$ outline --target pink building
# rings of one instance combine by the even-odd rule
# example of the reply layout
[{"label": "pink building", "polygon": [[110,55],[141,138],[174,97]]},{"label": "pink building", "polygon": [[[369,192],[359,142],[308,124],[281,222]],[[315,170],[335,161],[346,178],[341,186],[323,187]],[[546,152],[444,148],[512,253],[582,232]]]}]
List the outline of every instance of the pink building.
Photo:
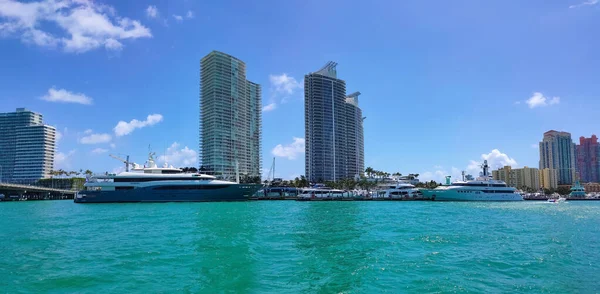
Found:
[{"label": "pink building", "polygon": [[576,153],[577,169],[580,178],[582,182],[600,182],[600,146],[598,143],[598,139],[596,135],[592,135],[591,138],[580,137],[579,145],[576,145]]}]

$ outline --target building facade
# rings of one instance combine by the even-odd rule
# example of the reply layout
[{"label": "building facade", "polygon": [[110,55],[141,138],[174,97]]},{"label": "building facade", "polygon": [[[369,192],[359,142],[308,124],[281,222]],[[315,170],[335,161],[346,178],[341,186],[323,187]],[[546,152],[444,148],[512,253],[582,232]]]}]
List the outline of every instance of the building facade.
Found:
[{"label": "building facade", "polygon": [[54,167],[54,161],[56,142],[56,131],[54,127],[43,124],[43,119],[41,114],[30,111],[23,108],[18,108],[16,112],[4,113],[0,113],[0,181],[27,184],[32,183],[40,179],[50,177],[50,174]]},{"label": "building facade", "polygon": [[346,97],[345,105],[346,113],[345,117],[346,119],[346,146],[347,150],[346,154],[347,166],[346,176],[356,178],[360,177],[365,169],[364,164],[364,141],[363,120],[362,111],[359,106],[359,98],[360,92],[354,92]]},{"label": "building facade", "polygon": [[558,174],[557,170],[546,168],[544,169],[540,169],[539,171],[540,187],[544,189],[556,189],[558,186]]},{"label": "building facade", "polygon": [[576,174],[576,168],[575,145],[572,141],[570,133],[551,130],[545,133],[542,142],[539,143],[540,159],[539,166],[541,170],[547,168],[556,170],[558,173],[558,185],[566,185],[571,184],[574,182]]},{"label": "building facade", "polygon": [[591,138],[580,137],[579,145],[576,145],[576,152],[577,170],[579,174],[579,178],[581,182],[600,182],[600,146],[598,143],[598,139],[596,135],[592,135]]},{"label": "building facade", "polygon": [[362,112],[358,105],[359,92],[346,96],[346,82],[337,78],[336,62],[329,62],[316,72],[305,75],[304,83],[305,99],[305,172],[308,180],[312,182],[337,181],[341,179],[354,178],[362,175],[364,168],[364,140]]},{"label": "building facade", "polygon": [[499,180],[506,182],[508,186],[514,187],[518,189],[527,190],[525,189],[537,190],[541,187],[540,182],[540,171],[536,168],[531,168],[527,167],[514,169],[509,166],[504,166],[504,167],[491,172],[494,179]]},{"label": "building facade", "polygon": [[260,177],[261,163],[260,153],[261,145],[261,85],[246,80],[246,66],[244,62],[230,55],[217,51],[213,51],[201,59],[200,68],[200,165],[204,172],[212,174],[220,178],[231,180],[235,179],[238,174],[242,177]]}]

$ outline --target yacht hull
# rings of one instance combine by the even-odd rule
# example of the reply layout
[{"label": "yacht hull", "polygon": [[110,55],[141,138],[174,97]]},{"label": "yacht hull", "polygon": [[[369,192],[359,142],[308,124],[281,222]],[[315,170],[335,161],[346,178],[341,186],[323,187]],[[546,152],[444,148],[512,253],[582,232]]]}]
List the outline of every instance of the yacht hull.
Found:
[{"label": "yacht hull", "polygon": [[228,187],[220,189],[175,189],[169,190],[155,189],[155,187],[143,187],[127,190],[105,191],[79,191],[74,199],[74,203],[113,203],[136,202],[211,202],[234,201],[246,201],[263,186],[259,184],[233,184]]},{"label": "yacht hull", "polygon": [[425,198],[428,198],[437,201],[523,201],[523,197],[517,193],[461,193],[451,190],[437,190],[423,190],[422,192]]}]

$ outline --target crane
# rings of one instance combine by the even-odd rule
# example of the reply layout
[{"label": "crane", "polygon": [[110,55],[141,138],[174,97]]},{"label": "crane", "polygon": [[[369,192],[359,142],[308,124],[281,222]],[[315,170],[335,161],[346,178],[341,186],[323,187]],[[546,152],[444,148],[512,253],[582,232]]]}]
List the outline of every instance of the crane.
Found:
[{"label": "crane", "polygon": [[127,159],[123,159],[119,157],[112,154],[109,154],[109,156],[124,163],[125,163],[125,168],[128,173],[129,169],[129,165],[135,165],[129,161],[129,155],[126,156]]}]

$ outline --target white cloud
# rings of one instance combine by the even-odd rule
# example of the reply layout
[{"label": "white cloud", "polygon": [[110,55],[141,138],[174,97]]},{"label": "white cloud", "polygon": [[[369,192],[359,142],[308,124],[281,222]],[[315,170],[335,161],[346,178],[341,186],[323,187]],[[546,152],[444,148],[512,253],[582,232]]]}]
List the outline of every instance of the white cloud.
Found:
[{"label": "white cloud", "polygon": [[164,117],[160,114],[152,114],[147,116],[147,119],[144,121],[140,121],[136,119],[132,120],[128,123],[124,121],[119,121],[117,125],[114,128],[115,135],[118,137],[126,135],[131,133],[137,128],[141,128],[154,125],[162,121]]},{"label": "white cloud", "polygon": [[272,155],[279,157],[284,157],[290,160],[295,160],[299,154],[305,153],[305,139],[301,138],[293,137],[294,142],[290,144],[286,145],[279,144],[274,147],[272,151]]},{"label": "white cloud", "polygon": [[275,92],[281,93],[289,95],[293,94],[297,89],[302,89],[303,86],[292,77],[287,75],[288,74],[284,73],[280,75],[269,75],[269,78],[271,85]]},{"label": "white cloud", "polygon": [[504,166],[510,166],[515,167],[519,164],[512,158],[510,158],[507,154],[503,153],[497,149],[493,149],[490,153],[481,155],[481,160],[477,161],[471,160],[466,170],[474,175],[478,174],[481,170],[481,165],[483,162],[483,160],[487,160],[489,166],[491,170],[495,170]]},{"label": "white cloud", "polygon": [[158,17],[159,13],[157,7],[152,5],[151,5],[146,8],[146,16],[149,18],[154,18]]},{"label": "white cloud", "polygon": [[188,10],[186,14],[186,18],[190,19],[194,18],[194,14],[193,11],[189,10]]},{"label": "white cloud", "polygon": [[112,148],[110,149],[115,149],[116,147],[117,146],[113,143],[112,142],[109,146]]},{"label": "white cloud", "polygon": [[111,141],[112,140],[112,136],[108,134],[90,134],[87,136],[82,137],[79,141],[82,144],[92,144],[107,143]]},{"label": "white cloud", "polygon": [[113,168],[112,173],[115,174],[119,174],[123,172],[125,172],[125,170],[126,170],[124,166],[121,166]]},{"label": "white cloud", "polygon": [[599,3],[599,0],[589,0],[582,3],[574,5],[569,6],[569,8],[576,8],[584,6],[591,6],[595,5]]},{"label": "white cloud", "polygon": [[12,36],[18,37],[25,43],[37,45],[43,47],[60,47],[67,52],[81,53],[101,47],[111,50],[120,50],[123,46],[119,40],[153,37],[150,30],[138,21],[123,17],[119,17],[113,7],[88,0],[45,0],[29,2],[21,2],[13,0],[0,0],[0,19],[5,21],[0,24],[0,36],[8,37]]},{"label": "white cloud", "polygon": [[419,174],[420,181],[424,182],[428,182],[432,180],[438,183],[445,183],[445,176],[451,176],[451,181],[459,180],[462,179],[461,171],[457,167],[453,167],[449,170],[444,169],[440,166],[434,166],[435,171],[427,171]]},{"label": "white cloud", "polygon": [[[516,160],[503,153],[497,149],[493,149],[490,153],[481,155],[481,159],[477,161],[475,160],[470,160],[469,164],[463,169],[466,173],[471,175],[476,178],[482,170],[481,166],[484,160],[487,160],[491,171],[507,165],[514,167],[518,166]],[[462,180],[462,170],[453,166],[449,171],[438,165],[434,166],[434,167],[434,171],[425,171],[421,173],[419,177],[421,181],[428,181],[433,180],[439,183],[445,183],[445,176],[451,176],[451,181]]]},{"label": "white cloud", "polygon": [[71,168],[71,164],[70,160],[74,154],[75,154],[76,150],[72,150],[67,153],[60,152],[56,152],[54,159],[54,169],[67,169]]},{"label": "white cloud", "polygon": [[94,149],[90,152],[93,154],[102,154],[108,152],[108,150],[103,148],[98,148]]},{"label": "white cloud", "polygon": [[197,161],[197,152],[191,149],[186,146],[184,148],[180,148],[180,143],[174,142],[171,146],[167,148],[165,155],[159,156],[158,160],[162,162],[166,162],[170,165],[177,167],[187,167],[194,166]]},{"label": "white cloud", "polygon": [[263,105],[262,112],[268,112],[273,110],[276,109],[276,103],[271,103],[265,106],[264,107]]},{"label": "white cloud", "polygon": [[89,134],[93,133],[93,130],[92,129],[88,129],[83,132],[85,134]]},{"label": "white cloud", "polygon": [[63,135],[59,130],[56,130],[55,140],[57,144],[61,139],[62,139]]},{"label": "white cloud", "polygon": [[560,103],[560,97],[554,97],[550,99],[549,99],[539,92],[535,92],[529,99],[525,101],[528,104],[529,108],[543,107],[558,104]]},{"label": "white cloud", "polygon": [[75,103],[87,105],[92,105],[93,99],[81,93],[73,93],[64,89],[57,89],[53,87],[48,90],[48,93],[40,99],[51,102],[70,103]]},{"label": "white cloud", "polygon": [[104,45],[106,49],[115,51],[119,51],[122,49],[123,45],[118,41],[112,38],[108,39],[107,39]]},{"label": "white cloud", "polygon": [[180,22],[184,19],[183,18],[181,15],[177,15],[173,14],[173,18],[176,18],[174,19]]}]

